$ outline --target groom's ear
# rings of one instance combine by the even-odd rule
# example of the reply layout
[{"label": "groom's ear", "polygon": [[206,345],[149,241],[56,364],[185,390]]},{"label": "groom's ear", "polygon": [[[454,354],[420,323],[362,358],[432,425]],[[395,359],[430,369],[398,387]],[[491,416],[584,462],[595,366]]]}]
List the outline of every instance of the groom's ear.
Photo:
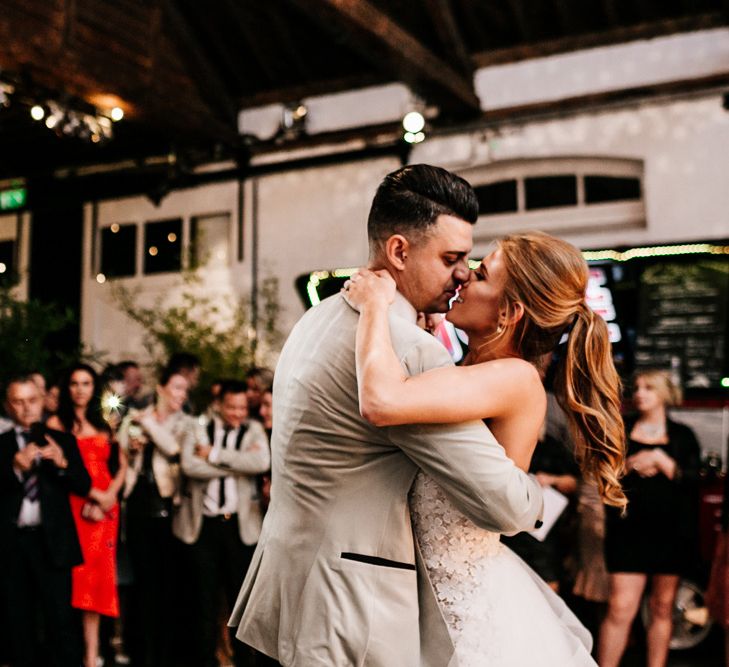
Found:
[{"label": "groom's ear", "polygon": [[388,263],[396,270],[401,271],[405,269],[405,265],[410,247],[409,241],[403,236],[399,234],[395,234],[386,240],[384,249]]}]

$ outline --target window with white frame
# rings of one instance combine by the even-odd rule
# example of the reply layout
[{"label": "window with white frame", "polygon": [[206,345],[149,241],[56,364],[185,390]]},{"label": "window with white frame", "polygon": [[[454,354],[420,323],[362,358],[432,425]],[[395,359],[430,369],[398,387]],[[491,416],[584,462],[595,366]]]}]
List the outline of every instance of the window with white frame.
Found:
[{"label": "window with white frame", "polygon": [[116,222],[102,227],[98,232],[99,253],[98,266],[95,273],[100,273],[106,278],[121,278],[177,272],[186,268],[207,267],[227,267],[232,263],[234,241],[230,212],[224,212],[187,217],[139,222]]},{"label": "window with white frame", "polygon": [[101,242],[100,273],[109,278],[131,277],[136,275],[137,267],[137,224],[127,224],[115,223],[101,230]]},{"label": "window with white frame", "polygon": [[479,203],[479,220],[473,236],[479,240],[530,229],[540,229],[553,233],[580,232],[592,229],[609,229],[645,226],[645,208],[643,198],[643,161],[611,158],[589,158],[573,157],[497,162],[463,171],[462,175],[473,184]]},{"label": "window with white frame", "polygon": [[231,217],[229,213],[194,216],[190,222],[190,262],[193,267],[205,266],[211,268],[218,268],[229,267],[231,260]]},{"label": "window with white frame", "polygon": [[144,226],[144,250],[143,271],[146,275],[169,272],[179,272],[182,268],[182,218],[147,222]]}]

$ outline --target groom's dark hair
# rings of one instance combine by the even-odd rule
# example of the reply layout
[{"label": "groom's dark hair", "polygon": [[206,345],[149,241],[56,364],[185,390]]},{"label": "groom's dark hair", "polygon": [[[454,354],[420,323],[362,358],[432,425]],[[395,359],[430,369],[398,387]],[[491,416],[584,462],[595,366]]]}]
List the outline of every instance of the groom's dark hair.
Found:
[{"label": "groom's dark hair", "polygon": [[436,222],[439,215],[452,215],[474,225],[478,216],[478,200],[472,187],[466,180],[442,168],[423,164],[417,164],[403,167],[387,175],[380,185],[373,200],[368,219],[368,235],[371,253],[376,253],[387,239],[394,234],[401,234],[416,244]]}]

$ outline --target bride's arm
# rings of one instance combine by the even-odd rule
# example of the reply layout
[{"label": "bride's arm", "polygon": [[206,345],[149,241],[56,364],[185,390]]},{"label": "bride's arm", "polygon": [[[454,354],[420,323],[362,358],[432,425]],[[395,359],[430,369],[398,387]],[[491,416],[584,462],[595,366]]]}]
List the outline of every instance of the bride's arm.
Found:
[{"label": "bride's arm", "polygon": [[360,309],[360,316],[356,337],[356,364],[359,392],[360,413],[369,421],[378,426],[418,423],[451,423],[506,415],[539,395],[535,389],[542,389],[536,367],[520,359],[501,359],[471,366],[437,368],[415,376],[408,376],[404,371],[393,349],[389,330],[388,307],[394,296],[394,283],[389,276],[364,271],[348,291],[348,299]]}]

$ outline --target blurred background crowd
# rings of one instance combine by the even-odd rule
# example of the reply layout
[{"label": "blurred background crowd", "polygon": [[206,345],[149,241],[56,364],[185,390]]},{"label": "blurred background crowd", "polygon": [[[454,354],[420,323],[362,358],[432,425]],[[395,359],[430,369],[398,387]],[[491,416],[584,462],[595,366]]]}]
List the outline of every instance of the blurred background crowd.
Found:
[{"label": "blurred background crowd", "polygon": [[[195,354],[175,352],[153,376],[131,359],[108,365],[99,373],[89,364],[77,363],[56,380],[33,371],[7,380],[0,438],[0,474],[2,478],[2,552],[0,574],[3,620],[2,657],[8,664],[109,665],[262,665],[266,659],[236,642],[225,626],[257,540],[270,496],[270,434],[273,427],[272,371],[254,366],[238,377],[212,379],[207,400],[197,405],[190,398],[204,370]],[[669,410],[681,402],[681,392],[667,371],[645,370],[636,373],[626,399],[625,426],[629,444],[624,484],[630,503],[626,516],[603,506],[593,485],[580,477],[564,415],[550,393],[548,414],[530,469],[544,487],[553,490],[565,501],[548,530],[501,538],[568,602],[594,634],[601,666],[619,665],[627,647],[641,644],[650,664],[665,664],[670,642],[690,641],[711,622],[701,594],[696,598],[691,581],[707,583],[711,566],[700,534],[699,509],[702,484],[720,483],[711,461],[702,461],[699,445],[691,428],[672,419]],[[716,621],[726,623],[727,582],[723,535],[718,542],[710,594]]]}]

